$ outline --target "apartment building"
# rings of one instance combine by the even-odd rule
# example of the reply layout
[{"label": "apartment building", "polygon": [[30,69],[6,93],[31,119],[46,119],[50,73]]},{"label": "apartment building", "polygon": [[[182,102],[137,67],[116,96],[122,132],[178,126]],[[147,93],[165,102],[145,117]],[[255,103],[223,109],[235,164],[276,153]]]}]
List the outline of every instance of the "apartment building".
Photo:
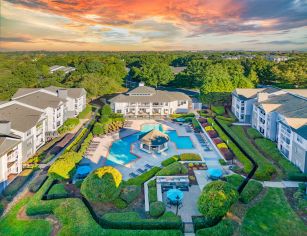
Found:
[{"label": "apartment building", "polygon": [[14,178],[18,174],[22,171],[22,142],[20,137],[16,135],[11,132],[11,123],[8,121],[0,121],[0,194]]},{"label": "apartment building", "polygon": [[[285,157],[297,166],[304,172],[307,172],[307,94],[307,90],[280,90],[276,91],[270,90],[271,91],[255,89],[256,95],[249,99],[247,99],[252,105],[252,115],[250,121],[244,119],[246,115],[250,116],[250,113],[244,113],[242,119],[238,121],[246,121],[251,124],[253,128],[257,129],[264,137],[276,142],[279,150]],[[241,94],[245,92],[251,95],[250,89],[246,89],[246,91],[233,91],[233,109],[234,113],[238,118],[238,114],[234,112],[238,112],[237,106],[237,96],[238,92]]]},{"label": "apartment building", "polygon": [[251,123],[252,116],[253,106],[257,99],[257,94],[261,92],[263,93],[272,94],[278,94],[281,90],[276,88],[270,87],[266,88],[246,89],[240,89],[242,88],[235,89],[232,93],[232,111],[239,121],[245,123]]},{"label": "apartment building", "polygon": [[145,117],[163,116],[167,116],[174,113],[185,113],[189,112],[192,108],[192,101],[190,97],[183,93],[179,92],[174,92],[162,90],[158,90],[151,87],[144,86],[144,83],[140,83],[138,87],[129,91],[125,94],[121,94],[109,100],[111,107],[114,112],[120,113],[128,117],[147,116]]},{"label": "apartment building", "polygon": [[35,154],[36,151],[45,144],[46,140],[46,136],[45,136],[47,124],[47,118],[46,114],[38,109],[34,109],[26,105],[19,103],[15,101],[8,101],[10,102],[0,103],[0,121],[10,121],[10,129],[12,134],[19,136],[22,143],[22,161],[25,161]]}]

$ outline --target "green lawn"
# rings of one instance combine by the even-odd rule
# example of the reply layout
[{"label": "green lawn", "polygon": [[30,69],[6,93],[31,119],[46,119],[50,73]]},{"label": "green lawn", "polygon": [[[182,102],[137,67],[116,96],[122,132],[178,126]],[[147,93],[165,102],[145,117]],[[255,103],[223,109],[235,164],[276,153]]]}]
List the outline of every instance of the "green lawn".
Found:
[{"label": "green lawn", "polygon": [[64,184],[55,184],[55,186],[54,184],[50,190],[49,190],[48,194],[52,195],[53,194],[66,194],[67,192],[64,186]]},{"label": "green lawn", "polygon": [[292,209],[288,203],[285,197],[282,189],[273,188],[269,188],[267,193],[261,201],[253,207],[248,210],[242,223],[240,231],[241,235],[247,236],[251,235],[255,236],[259,235],[260,236],[266,235],[275,236],[300,235],[306,235],[307,228],[301,220]]},{"label": "green lawn", "polygon": [[259,180],[270,180],[272,176],[272,175],[276,173],[276,169],[274,165],[267,160],[258,150],[251,142],[244,132],[243,127],[239,126],[235,126],[233,125],[229,126],[230,123],[219,119],[220,124],[224,127],[235,140],[240,144],[241,148],[247,152],[257,163],[258,164],[258,168],[255,174],[255,178]]},{"label": "green lawn", "polygon": [[21,220],[16,217],[19,210],[29,202],[30,198],[25,198],[17,203],[11,210],[0,222],[0,235],[11,236],[36,235],[34,236],[49,235],[51,232],[51,226],[49,222],[44,220],[37,219],[33,220]]},{"label": "green lawn", "polygon": [[211,106],[211,110],[218,115],[224,115],[225,114],[225,110],[224,106]]}]

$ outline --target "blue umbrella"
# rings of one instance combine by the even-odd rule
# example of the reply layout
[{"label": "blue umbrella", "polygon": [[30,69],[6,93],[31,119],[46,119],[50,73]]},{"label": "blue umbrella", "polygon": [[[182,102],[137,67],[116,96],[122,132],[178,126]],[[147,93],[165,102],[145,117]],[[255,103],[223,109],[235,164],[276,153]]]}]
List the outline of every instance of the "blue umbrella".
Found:
[{"label": "blue umbrella", "polygon": [[167,195],[166,193],[168,199],[173,202],[181,201],[183,198],[183,194],[184,196],[183,192],[177,189],[171,189],[167,191]]},{"label": "blue umbrella", "polygon": [[178,122],[185,122],[185,119],[183,118],[176,118],[175,120]]},{"label": "blue umbrella", "polygon": [[218,168],[212,168],[208,170],[209,177],[213,179],[219,179],[223,174],[222,170]]},{"label": "blue umbrella", "polygon": [[83,176],[88,174],[89,172],[90,174],[91,168],[88,166],[79,166],[77,170],[77,175],[82,175]]}]

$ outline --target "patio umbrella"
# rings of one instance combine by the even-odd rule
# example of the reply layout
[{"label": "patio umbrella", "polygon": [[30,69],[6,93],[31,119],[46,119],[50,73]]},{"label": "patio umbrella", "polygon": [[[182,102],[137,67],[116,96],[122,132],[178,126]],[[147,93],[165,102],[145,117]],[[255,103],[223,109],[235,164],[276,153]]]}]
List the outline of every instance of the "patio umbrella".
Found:
[{"label": "patio umbrella", "polygon": [[209,177],[213,179],[219,179],[223,174],[222,170],[218,168],[212,168],[208,170]]},{"label": "patio umbrella", "polygon": [[183,192],[177,189],[171,189],[167,191],[167,195],[166,193],[168,199],[172,202],[182,201],[184,193],[183,195]]},{"label": "patio umbrella", "polygon": [[79,166],[77,169],[77,175],[85,176],[86,175],[90,173],[91,169],[91,167],[87,166]]},{"label": "patio umbrella", "polygon": [[176,118],[175,121],[180,122],[185,122],[185,119],[183,118]]}]

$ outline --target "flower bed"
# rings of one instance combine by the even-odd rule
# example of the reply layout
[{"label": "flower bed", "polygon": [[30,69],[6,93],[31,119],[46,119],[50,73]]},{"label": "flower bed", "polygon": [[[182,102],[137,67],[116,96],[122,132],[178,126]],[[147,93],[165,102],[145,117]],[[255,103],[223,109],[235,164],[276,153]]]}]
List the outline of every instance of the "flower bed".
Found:
[{"label": "flower bed", "polygon": [[215,145],[216,145],[223,142],[219,137],[215,138],[212,139]]},{"label": "flower bed", "polygon": [[226,144],[222,142],[222,143],[217,144],[217,147],[220,149],[228,149],[228,146]]}]

